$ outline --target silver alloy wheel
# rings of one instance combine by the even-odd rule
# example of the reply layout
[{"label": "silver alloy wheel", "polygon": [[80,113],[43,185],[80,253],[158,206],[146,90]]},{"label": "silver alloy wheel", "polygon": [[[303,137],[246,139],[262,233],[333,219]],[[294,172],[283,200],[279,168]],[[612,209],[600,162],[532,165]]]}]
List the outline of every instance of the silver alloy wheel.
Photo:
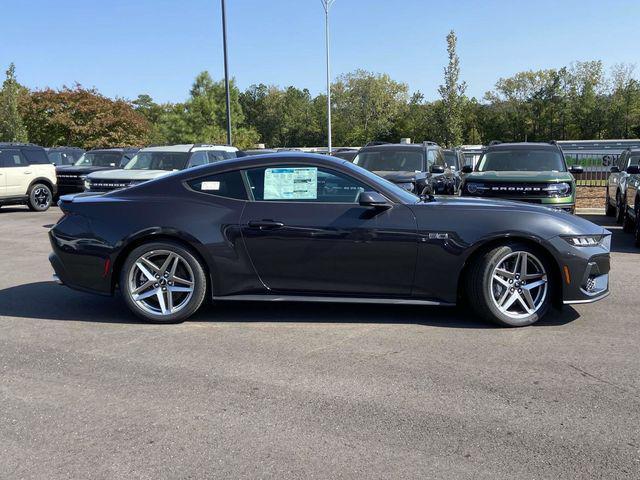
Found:
[{"label": "silver alloy wheel", "polygon": [[194,275],[191,267],[184,257],[174,252],[167,250],[156,250],[145,253],[137,258],[128,275],[128,286],[129,294],[138,307],[149,314],[165,316],[177,313],[188,304],[194,293]]},{"label": "silver alloy wheel", "polygon": [[505,256],[492,271],[491,279],[491,297],[498,310],[513,319],[520,319],[528,317],[538,311],[546,299],[548,287],[548,277],[541,261],[534,255],[525,251],[517,251]]},{"label": "silver alloy wheel", "polygon": [[39,187],[34,190],[33,194],[33,198],[36,204],[40,208],[44,208],[48,206],[51,200],[51,196],[50,192],[47,188],[43,187]]}]

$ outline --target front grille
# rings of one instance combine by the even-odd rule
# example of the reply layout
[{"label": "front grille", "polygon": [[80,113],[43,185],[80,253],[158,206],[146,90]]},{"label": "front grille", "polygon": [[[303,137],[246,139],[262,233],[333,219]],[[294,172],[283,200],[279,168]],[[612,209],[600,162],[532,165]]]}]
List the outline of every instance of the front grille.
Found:
[{"label": "front grille", "polygon": [[[556,184],[550,183],[483,183],[469,182],[476,185],[466,187],[467,192],[473,195],[477,195],[499,197],[507,197],[512,198],[525,197],[552,198],[562,196],[570,196],[571,190],[566,194],[560,195],[555,191],[549,189]],[[474,187],[476,191],[471,191]]]},{"label": "front grille", "polygon": [[131,184],[131,182],[114,181],[90,181],[90,191],[107,191],[125,188],[129,187]]},{"label": "front grille", "polygon": [[83,182],[79,175],[63,174],[65,175],[57,175],[57,181],[58,185],[81,185],[84,183]]}]

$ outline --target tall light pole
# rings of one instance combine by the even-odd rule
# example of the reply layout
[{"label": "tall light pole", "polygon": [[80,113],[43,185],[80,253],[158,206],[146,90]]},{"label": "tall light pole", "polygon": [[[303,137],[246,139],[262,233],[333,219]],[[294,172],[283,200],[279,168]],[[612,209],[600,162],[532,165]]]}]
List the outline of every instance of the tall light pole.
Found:
[{"label": "tall light pole", "polygon": [[228,70],[227,38],[226,31],[226,17],[225,0],[221,0],[222,14],[223,45],[224,55],[224,70],[225,80],[226,102],[227,131],[227,141],[228,145],[232,145],[231,121],[230,98],[230,94]]},{"label": "tall light pole", "polygon": [[327,120],[328,154],[331,154],[332,149],[331,118],[331,111],[330,72],[330,54],[329,31],[329,11],[335,0],[321,0],[321,2],[325,11],[325,30],[326,52],[326,79],[327,101]]}]

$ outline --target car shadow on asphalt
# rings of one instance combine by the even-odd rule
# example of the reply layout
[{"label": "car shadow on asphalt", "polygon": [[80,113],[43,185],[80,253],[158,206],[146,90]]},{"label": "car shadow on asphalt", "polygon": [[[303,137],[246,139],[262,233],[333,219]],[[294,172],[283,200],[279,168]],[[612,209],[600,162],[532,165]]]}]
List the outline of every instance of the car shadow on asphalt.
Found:
[{"label": "car shadow on asphalt", "polygon": [[[205,305],[189,321],[201,322],[272,323],[326,323],[379,324],[412,324],[448,328],[487,329],[499,327],[480,319],[467,309],[461,308],[401,305],[347,304],[339,303],[257,302],[222,301]],[[32,319],[105,323],[144,323],[129,311],[121,299],[77,292],[52,282],[37,282],[7,288],[0,291],[0,317],[12,317]],[[559,326],[571,323],[580,316],[572,307],[565,307],[560,311],[553,309],[536,326]]]},{"label": "car shadow on asphalt", "polygon": [[632,234],[624,233],[621,225],[617,224],[614,217],[610,217],[603,215],[581,215],[581,217],[603,227],[612,232],[611,251],[617,253],[640,253],[640,249],[634,246],[634,238]]}]

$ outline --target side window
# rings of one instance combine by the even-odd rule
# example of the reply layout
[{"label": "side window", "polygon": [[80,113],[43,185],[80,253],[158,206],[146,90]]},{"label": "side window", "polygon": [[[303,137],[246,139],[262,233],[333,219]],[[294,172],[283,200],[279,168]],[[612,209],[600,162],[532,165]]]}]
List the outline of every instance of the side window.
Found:
[{"label": "side window", "polygon": [[188,168],[207,164],[208,163],[206,151],[197,151],[192,154],[189,161]]},{"label": "side window", "polygon": [[274,167],[253,169],[247,171],[247,177],[254,200],[259,201],[285,201],[323,203],[357,203],[360,193],[370,188],[366,185],[351,177],[327,169],[309,166],[278,166]]},{"label": "side window", "polygon": [[617,164],[619,169],[622,171],[625,170],[627,165],[626,164],[627,152],[623,152],[618,158]]},{"label": "side window", "polygon": [[[428,149],[427,154],[427,169],[432,165],[437,162],[438,158],[438,155],[436,155],[440,152],[437,150],[432,149]],[[444,163],[445,162],[441,163],[444,164]]]},{"label": "side window", "polygon": [[122,168],[134,157],[137,152],[125,152],[121,158],[120,161],[119,166]]},{"label": "side window", "polygon": [[215,163],[219,161],[233,158],[237,158],[235,152],[218,151],[214,150],[210,150],[206,152],[207,154],[209,163]]},{"label": "side window", "polygon": [[20,151],[16,150],[2,150],[0,153],[0,158],[2,158],[2,163],[4,167],[24,167],[28,166],[28,162],[26,160],[20,153]]},{"label": "side window", "polygon": [[44,149],[33,149],[27,148],[22,151],[23,155],[25,156],[28,163],[32,165],[39,164],[49,164],[51,163],[48,158]]},{"label": "side window", "polygon": [[640,155],[632,155],[630,158],[630,160],[629,165],[633,165],[635,166],[639,165],[640,161]]},{"label": "side window", "polygon": [[[433,153],[434,158],[433,162],[435,165],[439,165],[445,167],[446,167],[446,164],[442,150],[438,149],[439,150],[429,150],[429,154]],[[430,166],[432,162],[429,159],[429,155],[428,157],[428,163]]]},{"label": "side window", "polygon": [[239,171],[234,171],[209,176],[196,179],[188,182],[189,186],[195,191],[212,195],[242,200],[248,200],[246,189],[241,175]]}]

